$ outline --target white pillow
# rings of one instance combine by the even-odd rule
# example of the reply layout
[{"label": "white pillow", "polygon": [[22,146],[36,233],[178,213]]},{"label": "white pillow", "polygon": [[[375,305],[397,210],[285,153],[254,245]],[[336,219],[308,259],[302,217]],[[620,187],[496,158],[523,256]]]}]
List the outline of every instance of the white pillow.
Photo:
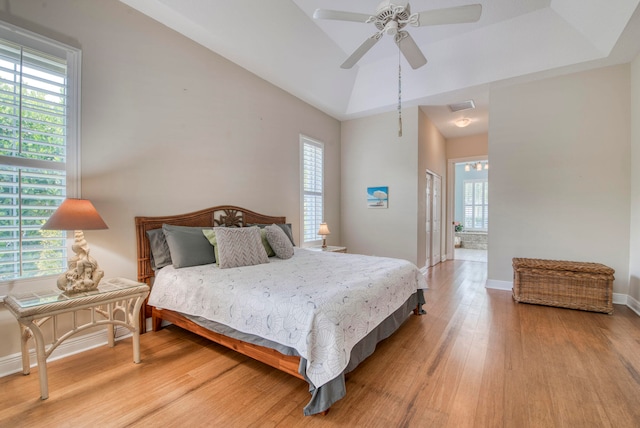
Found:
[{"label": "white pillow", "polygon": [[218,252],[217,255],[220,268],[228,268],[254,265],[268,263],[268,257],[261,239],[259,227],[232,228],[222,227],[214,227]]},{"label": "white pillow", "polygon": [[294,251],[293,246],[290,240],[282,229],[278,225],[272,224],[274,225],[266,226],[265,228],[267,240],[278,258],[285,259],[289,259],[294,255]]}]

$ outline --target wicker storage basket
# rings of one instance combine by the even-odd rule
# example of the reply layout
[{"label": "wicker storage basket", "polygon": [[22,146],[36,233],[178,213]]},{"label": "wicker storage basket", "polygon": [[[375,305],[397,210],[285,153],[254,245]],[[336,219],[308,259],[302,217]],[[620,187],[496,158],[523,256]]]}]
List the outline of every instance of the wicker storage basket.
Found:
[{"label": "wicker storage basket", "polygon": [[517,302],[521,302],[598,312],[613,313],[612,297],[613,291],[614,269],[601,264],[592,263],[521,258],[513,258],[514,279],[513,286],[513,299]]}]

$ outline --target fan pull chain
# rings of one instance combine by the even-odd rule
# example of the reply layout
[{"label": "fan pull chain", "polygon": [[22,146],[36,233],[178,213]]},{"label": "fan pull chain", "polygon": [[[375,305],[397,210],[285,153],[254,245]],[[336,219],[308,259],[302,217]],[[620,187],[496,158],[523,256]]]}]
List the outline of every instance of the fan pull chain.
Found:
[{"label": "fan pull chain", "polygon": [[[398,51],[398,60],[399,58],[398,65],[399,63],[398,71],[399,69],[398,78],[398,108],[397,106],[398,114],[398,126],[399,124],[398,135],[400,137],[402,137],[402,124],[401,91],[401,65],[400,48]],[[398,46],[399,48],[399,43]]]}]

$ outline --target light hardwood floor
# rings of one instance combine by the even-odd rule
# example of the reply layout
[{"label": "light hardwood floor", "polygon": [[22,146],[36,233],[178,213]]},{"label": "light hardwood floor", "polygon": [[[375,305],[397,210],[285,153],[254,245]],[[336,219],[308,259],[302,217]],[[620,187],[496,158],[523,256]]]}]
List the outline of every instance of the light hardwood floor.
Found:
[{"label": "light hardwood floor", "polygon": [[616,305],[613,316],[594,313],[514,303],[509,292],[484,289],[486,263],[453,260],[437,265],[426,274],[431,288],[426,294],[428,315],[413,317],[393,336],[380,344],[375,354],[358,367],[347,379],[347,396],[335,404],[327,416],[304,417],[301,410],[309,398],[306,383],[172,326],[156,333],[147,333],[141,337],[142,364],[131,363],[131,339],[122,340],[113,348],[103,347],[49,363],[50,399],[39,401],[37,368],[27,377],[17,374],[0,378],[0,427],[37,426],[164,426],[168,427],[235,426],[322,427],[334,426],[393,427],[399,426],[422,427],[640,427],[640,318],[625,306]]}]

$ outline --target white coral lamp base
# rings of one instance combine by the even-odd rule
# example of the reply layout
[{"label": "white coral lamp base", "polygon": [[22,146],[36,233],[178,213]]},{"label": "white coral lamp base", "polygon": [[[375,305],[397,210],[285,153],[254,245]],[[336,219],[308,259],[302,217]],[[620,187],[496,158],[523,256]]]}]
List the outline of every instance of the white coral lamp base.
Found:
[{"label": "white coral lamp base", "polygon": [[74,293],[90,291],[98,287],[100,281],[104,275],[104,271],[100,270],[96,260],[90,256],[87,242],[84,237],[83,231],[77,230],[74,234],[74,244],[71,246],[75,256],[69,258],[68,265],[69,269],[58,277],[57,284],[58,288],[68,293]]}]

